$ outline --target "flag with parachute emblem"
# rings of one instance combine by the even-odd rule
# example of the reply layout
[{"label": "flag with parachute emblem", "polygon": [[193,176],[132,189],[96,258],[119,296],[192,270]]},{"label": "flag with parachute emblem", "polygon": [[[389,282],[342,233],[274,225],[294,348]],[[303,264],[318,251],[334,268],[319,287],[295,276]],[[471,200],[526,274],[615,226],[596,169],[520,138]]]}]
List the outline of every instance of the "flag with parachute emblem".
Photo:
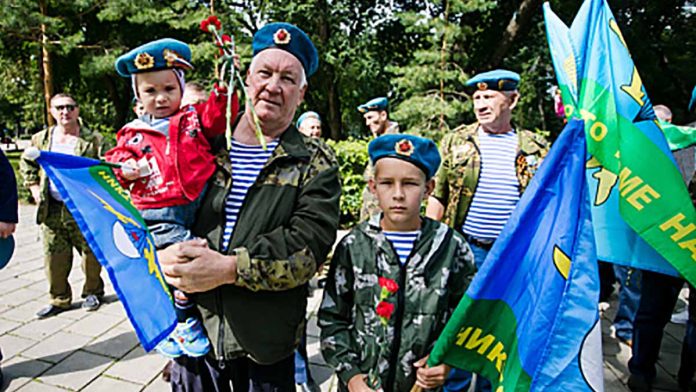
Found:
[{"label": "flag with parachute emblem", "polygon": [[584,166],[586,150],[583,123],[572,119],[551,149],[492,248],[482,268],[476,275],[465,295],[453,314],[430,354],[428,365],[433,366],[443,363],[480,374],[493,382],[494,390],[517,391],[553,389],[603,391],[603,371],[601,345],[601,332],[597,307],[599,288],[597,267]]},{"label": "flag with parachute emblem", "polygon": [[159,267],[153,240],[144,221],[130,200],[128,193],[120,186],[109,165],[94,159],[41,151],[36,159],[56,187],[98,261],[104,267],[144,349],[149,352],[176,327],[176,318],[171,296]]}]

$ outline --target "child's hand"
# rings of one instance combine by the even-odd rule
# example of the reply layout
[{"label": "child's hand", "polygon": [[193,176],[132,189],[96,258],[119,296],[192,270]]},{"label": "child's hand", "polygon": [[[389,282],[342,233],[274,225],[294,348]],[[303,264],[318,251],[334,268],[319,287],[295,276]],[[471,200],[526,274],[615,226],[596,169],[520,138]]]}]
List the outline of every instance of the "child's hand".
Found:
[{"label": "child's hand", "polygon": [[374,392],[374,390],[368,387],[365,381],[365,375],[361,374],[357,374],[350,379],[347,385],[349,392]]},{"label": "child's hand", "polygon": [[424,389],[432,389],[443,385],[451,369],[449,365],[443,364],[431,368],[427,366],[426,362],[429,356],[425,356],[413,364],[417,369],[417,376],[416,385]]},{"label": "child's hand", "polygon": [[131,181],[136,180],[139,176],[139,172],[137,162],[132,158],[127,160],[122,164],[121,171],[122,175],[126,180]]},{"label": "child's hand", "polygon": [[239,55],[235,53],[233,56],[233,63],[234,67],[238,70],[241,68],[240,57]]}]

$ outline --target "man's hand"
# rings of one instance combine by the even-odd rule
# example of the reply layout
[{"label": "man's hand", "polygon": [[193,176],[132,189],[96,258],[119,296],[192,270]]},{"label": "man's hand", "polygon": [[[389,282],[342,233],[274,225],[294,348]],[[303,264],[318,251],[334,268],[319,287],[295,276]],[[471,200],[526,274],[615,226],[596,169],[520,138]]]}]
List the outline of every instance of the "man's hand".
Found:
[{"label": "man's hand", "polygon": [[451,369],[448,365],[444,364],[429,368],[426,363],[429,356],[425,356],[413,364],[417,369],[417,376],[416,385],[424,389],[432,389],[443,385]]},{"label": "man's hand", "polygon": [[130,158],[123,163],[121,169],[121,173],[124,178],[129,181],[136,180],[139,176],[138,164],[134,159]]},{"label": "man's hand", "polygon": [[208,248],[205,240],[198,239],[172,245],[158,252],[158,258],[166,280],[170,284],[185,292],[191,293],[208,291],[224,284],[233,284],[236,280],[236,256],[224,255]]},{"label": "man's hand", "polygon": [[361,374],[357,374],[350,379],[347,385],[349,392],[375,392],[367,385],[365,381],[365,375]]},{"label": "man's hand", "polygon": [[41,194],[39,185],[30,185],[29,188],[31,195],[37,205],[40,201],[40,194]]},{"label": "man's hand", "polygon": [[16,223],[4,222],[0,222],[0,238],[7,238],[12,234],[14,233],[16,227]]}]

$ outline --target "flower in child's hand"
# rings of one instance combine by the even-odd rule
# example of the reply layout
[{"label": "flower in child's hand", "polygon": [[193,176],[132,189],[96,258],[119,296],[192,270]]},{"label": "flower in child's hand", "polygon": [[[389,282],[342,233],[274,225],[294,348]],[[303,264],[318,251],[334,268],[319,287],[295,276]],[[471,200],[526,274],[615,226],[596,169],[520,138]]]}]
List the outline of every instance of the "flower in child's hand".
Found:
[{"label": "flower in child's hand", "polygon": [[220,30],[221,28],[221,23],[217,17],[218,16],[212,15],[207,18],[202,21],[201,20],[200,26],[201,30],[205,32],[212,32],[216,30]]},{"label": "flower in child's hand", "polygon": [[389,293],[393,293],[392,294],[397,292],[399,287],[397,283],[393,280],[388,278],[383,277],[379,277],[378,282],[380,287],[386,289]]},{"label": "flower in child's hand", "polygon": [[232,49],[233,42],[231,37],[230,36],[226,34],[222,34],[220,38],[222,40],[217,40],[214,44],[218,47],[220,54],[220,55],[224,55],[224,48],[227,48]]},{"label": "flower in child's hand", "polygon": [[393,313],[395,308],[394,304],[384,301],[382,301],[377,305],[376,312],[380,317],[380,318],[384,324],[387,324],[387,322],[390,318]]}]

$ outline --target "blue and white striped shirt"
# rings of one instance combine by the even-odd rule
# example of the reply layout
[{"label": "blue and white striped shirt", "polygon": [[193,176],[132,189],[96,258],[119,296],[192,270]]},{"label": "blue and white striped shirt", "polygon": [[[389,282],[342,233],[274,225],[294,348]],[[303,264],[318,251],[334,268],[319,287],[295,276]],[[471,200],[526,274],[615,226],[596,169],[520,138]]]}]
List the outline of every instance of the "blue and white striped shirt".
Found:
[{"label": "blue and white striped shirt", "polygon": [[405,264],[412,251],[415,242],[420,234],[420,230],[416,231],[403,232],[387,231],[383,231],[384,235],[390,242],[394,248],[399,258],[401,265]]},{"label": "blue and white striped shirt", "polygon": [[483,239],[496,239],[502,230],[519,200],[519,183],[516,173],[515,165],[518,143],[518,137],[515,131],[499,134],[490,134],[479,128],[479,134],[481,157],[481,170],[477,187],[463,227],[463,232],[473,237]]},{"label": "blue and white striped shirt", "polygon": [[235,227],[239,212],[242,206],[249,188],[253,185],[262,169],[278,144],[278,139],[267,143],[267,150],[264,151],[260,145],[246,145],[232,140],[232,147],[229,154],[232,170],[232,187],[227,197],[225,208],[226,222],[223,234],[222,249],[227,250]]}]

